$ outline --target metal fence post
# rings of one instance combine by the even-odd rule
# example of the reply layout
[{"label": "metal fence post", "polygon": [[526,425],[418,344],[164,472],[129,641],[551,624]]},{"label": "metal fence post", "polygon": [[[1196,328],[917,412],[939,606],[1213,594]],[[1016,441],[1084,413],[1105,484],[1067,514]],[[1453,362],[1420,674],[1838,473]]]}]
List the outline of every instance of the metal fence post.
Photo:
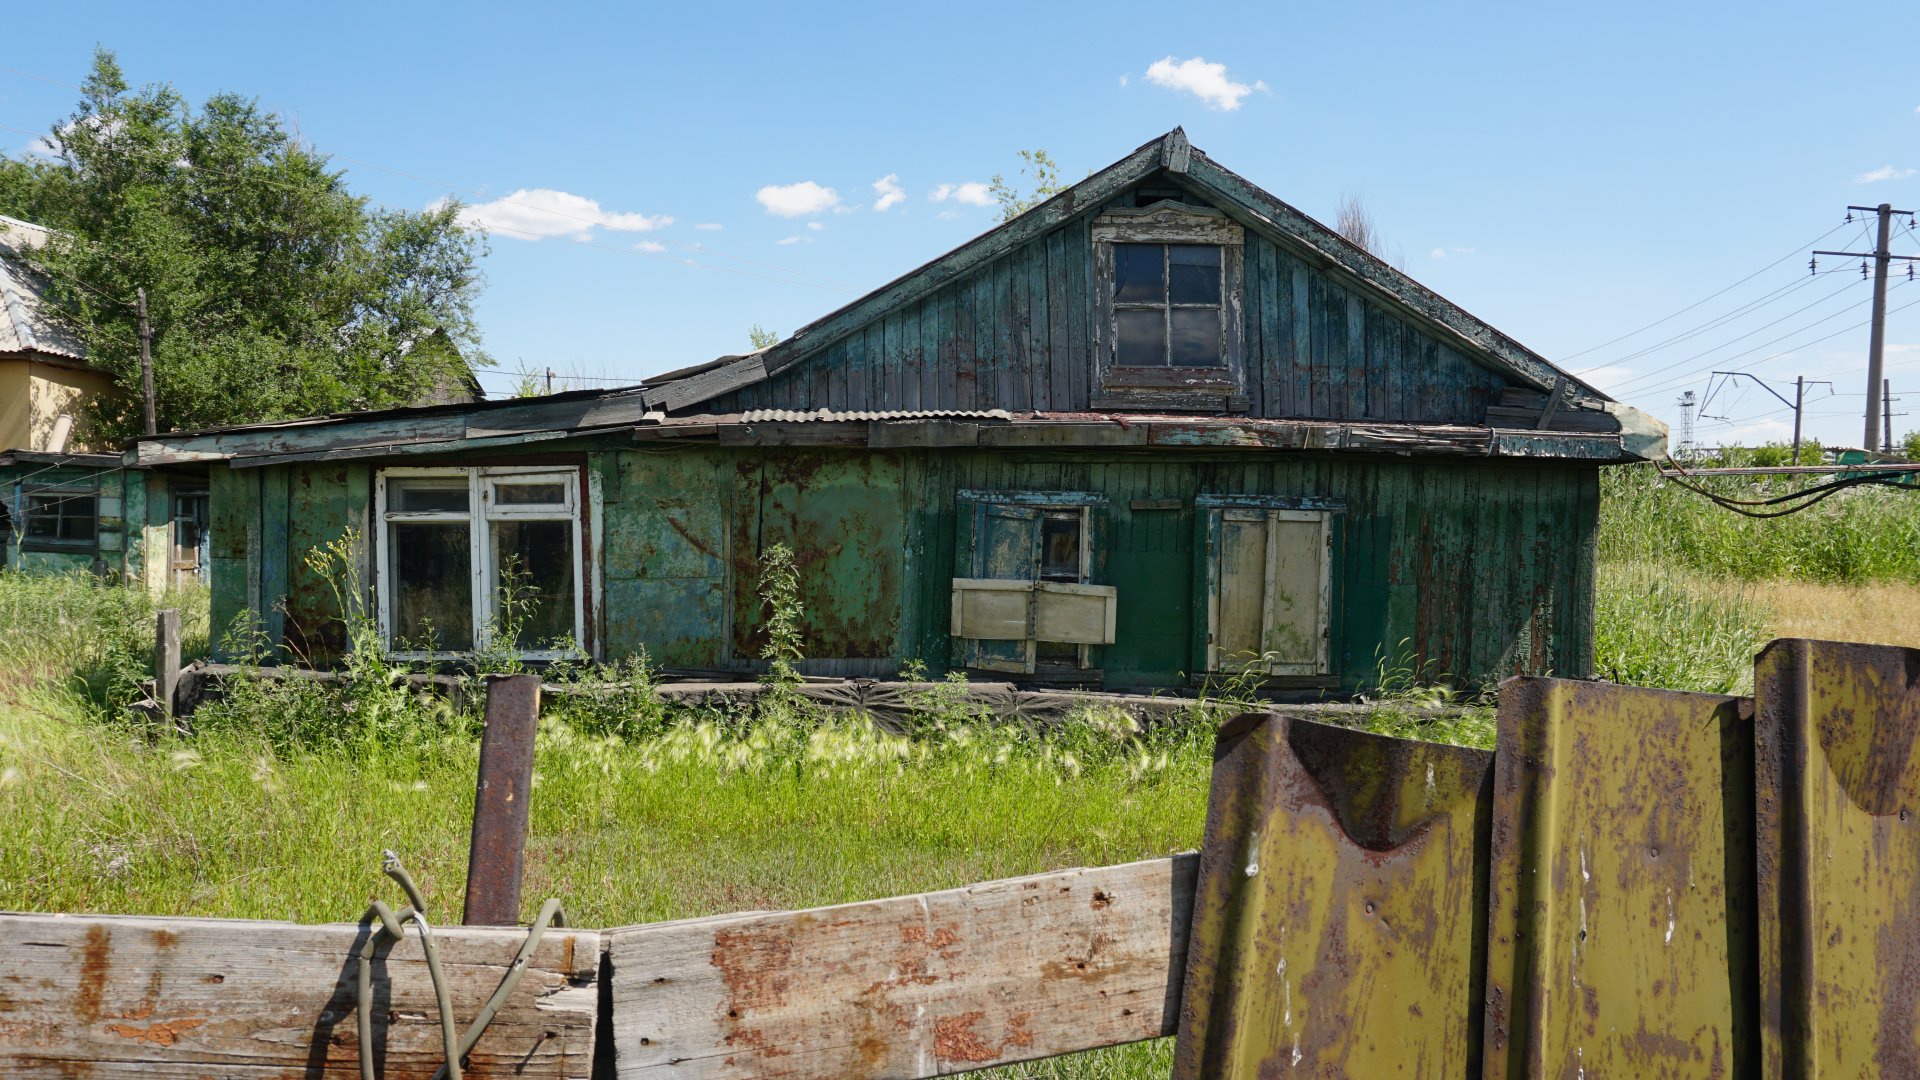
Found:
[{"label": "metal fence post", "polygon": [[163,719],[174,720],[176,710],[176,695],[181,665],[181,648],[180,615],[178,609],[163,609],[156,614],[156,639],[154,659],[155,687],[154,695]]},{"label": "metal fence post", "polygon": [[482,737],[463,918],[464,925],[517,925],[524,852],[529,820],[529,802],[541,684],[538,675],[488,676],[484,732]]}]

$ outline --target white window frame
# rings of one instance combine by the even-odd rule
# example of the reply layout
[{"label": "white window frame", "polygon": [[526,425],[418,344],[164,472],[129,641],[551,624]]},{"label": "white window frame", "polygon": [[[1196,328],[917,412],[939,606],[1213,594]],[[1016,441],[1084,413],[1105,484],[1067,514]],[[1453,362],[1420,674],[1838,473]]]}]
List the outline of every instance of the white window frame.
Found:
[{"label": "white window frame", "polygon": [[[489,526],[492,522],[508,520],[569,520],[574,554],[573,640],[582,649],[590,648],[586,630],[586,593],[592,582],[584,546],[582,486],[578,466],[397,467],[379,470],[375,478],[375,519],[378,538],[374,541],[377,624],[383,652],[396,659],[425,659],[432,655],[469,655],[465,650],[431,654],[416,650],[396,651],[392,639],[392,584],[395,573],[391,558],[389,523],[411,521],[466,521],[469,526],[472,607],[470,616],[475,650],[490,647],[484,635],[497,599],[492,584],[496,570]],[[388,511],[388,480],[466,478],[469,501],[467,511]],[[504,478],[537,479],[564,484],[564,505],[498,506],[492,494],[497,483]],[[558,660],[570,655],[560,649],[518,650],[519,657],[532,660]]]}]

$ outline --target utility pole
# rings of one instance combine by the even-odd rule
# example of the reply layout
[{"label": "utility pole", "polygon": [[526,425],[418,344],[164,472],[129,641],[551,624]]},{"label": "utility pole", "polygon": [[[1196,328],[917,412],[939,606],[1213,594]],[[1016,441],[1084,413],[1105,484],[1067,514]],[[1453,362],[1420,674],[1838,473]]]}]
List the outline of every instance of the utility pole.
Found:
[{"label": "utility pole", "polygon": [[1683,460],[1689,460],[1693,449],[1694,435],[1693,410],[1695,406],[1695,392],[1686,390],[1678,402],[1681,412],[1681,436],[1678,456]]},{"label": "utility pole", "polygon": [[[1794,411],[1794,429],[1792,451],[1792,463],[1798,465],[1800,451],[1805,389],[1809,386],[1826,385],[1831,390],[1831,382],[1824,380],[1807,380],[1802,376],[1796,376],[1793,400],[1789,400],[1760,377],[1744,371],[1715,371],[1710,373],[1709,387],[1705,398],[1701,403],[1701,416],[1706,417],[1705,409],[1710,403],[1718,388],[1741,378],[1749,379]],[[1724,378],[1727,382],[1716,384],[1713,379]]]},{"label": "utility pole", "polygon": [[1873,294],[1863,448],[1870,450],[1881,435],[1882,391],[1888,263],[1895,257],[1910,262],[1920,260],[1920,256],[1893,256],[1889,251],[1892,218],[1895,214],[1913,216],[1912,210],[1897,210],[1886,202],[1875,207],[1849,206],[1849,218],[1852,211],[1872,212],[1877,215],[1877,237],[1874,251],[1870,253],[1825,251],[1814,251],[1815,256],[1826,255],[1873,260]]},{"label": "utility pole", "polygon": [[1794,400],[1794,425],[1793,432],[1791,465],[1798,466],[1802,429],[1802,412],[1804,396],[1804,376],[1796,376],[1796,380]]},{"label": "utility pole", "polygon": [[148,313],[145,289],[139,287],[136,291],[138,313],[145,435],[157,434],[157,420],[155,386],[151,356],[151,343],[152,331]]},{"label": "utility pole", "polygon": [[1894,414],[1891,409],[1892,402],[1900,400],[1891,396],[1890,389],[1890,378],[1882,382],[1882,411],[1884,440],[1882,449],[1884,453],[1893,454],[1892,428],[1891,421],[1895,415],[1906,415],[1906,413]]},{"label": "utility pole", "polygon": [[545,392],[550,396],[553,392],[553,381],[555,373],[551,367],[547,367],[545,371]]}]

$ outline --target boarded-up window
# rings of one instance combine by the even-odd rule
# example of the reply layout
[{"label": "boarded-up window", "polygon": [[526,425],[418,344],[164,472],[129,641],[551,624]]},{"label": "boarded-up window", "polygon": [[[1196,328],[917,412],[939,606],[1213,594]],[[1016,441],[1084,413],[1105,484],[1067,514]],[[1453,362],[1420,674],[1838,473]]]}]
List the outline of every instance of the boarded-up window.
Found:
[{"label": "boarded-up window", "polygon": [[1330,603],[1330,515],[1324,511],[1253,508],[1216,508],[1209,519],[1208,667],[1215,672],[1255,671],[1270,674],[1318,674],[1328,671]]},{"label": "boarded-up window", "polygon": [[965,667],[1021,673],[1082,669],[1088,666],[1087,646],[1112,644],[1117,590],[1089,583],[1093,565],[1091,504],[1061,505],[1055,499],[1009,495],[1005,502],[983,497],[962,502],[971,540],[960,553],[962,574],[953,580],[951,634],[961,641]]}]

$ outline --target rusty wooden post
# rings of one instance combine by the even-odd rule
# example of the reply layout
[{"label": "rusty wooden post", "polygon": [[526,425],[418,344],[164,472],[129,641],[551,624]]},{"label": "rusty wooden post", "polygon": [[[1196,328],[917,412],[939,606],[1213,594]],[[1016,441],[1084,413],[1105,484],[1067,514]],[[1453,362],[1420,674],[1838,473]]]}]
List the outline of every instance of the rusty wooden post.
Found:
[{"label": "rusty wooden post", "polygon": [[484,731],[481,744],[463,921],[465,925],[517,925],[540,692],[538,675],[488,676]]},{"label": "rusty wooden post", "polygon": [[180,615],[178,609],[164,609],[156,614],[156,638],[154,659],[155,679],[154,695],[163,720],[175,720],[176,696],[181,664]]}]

